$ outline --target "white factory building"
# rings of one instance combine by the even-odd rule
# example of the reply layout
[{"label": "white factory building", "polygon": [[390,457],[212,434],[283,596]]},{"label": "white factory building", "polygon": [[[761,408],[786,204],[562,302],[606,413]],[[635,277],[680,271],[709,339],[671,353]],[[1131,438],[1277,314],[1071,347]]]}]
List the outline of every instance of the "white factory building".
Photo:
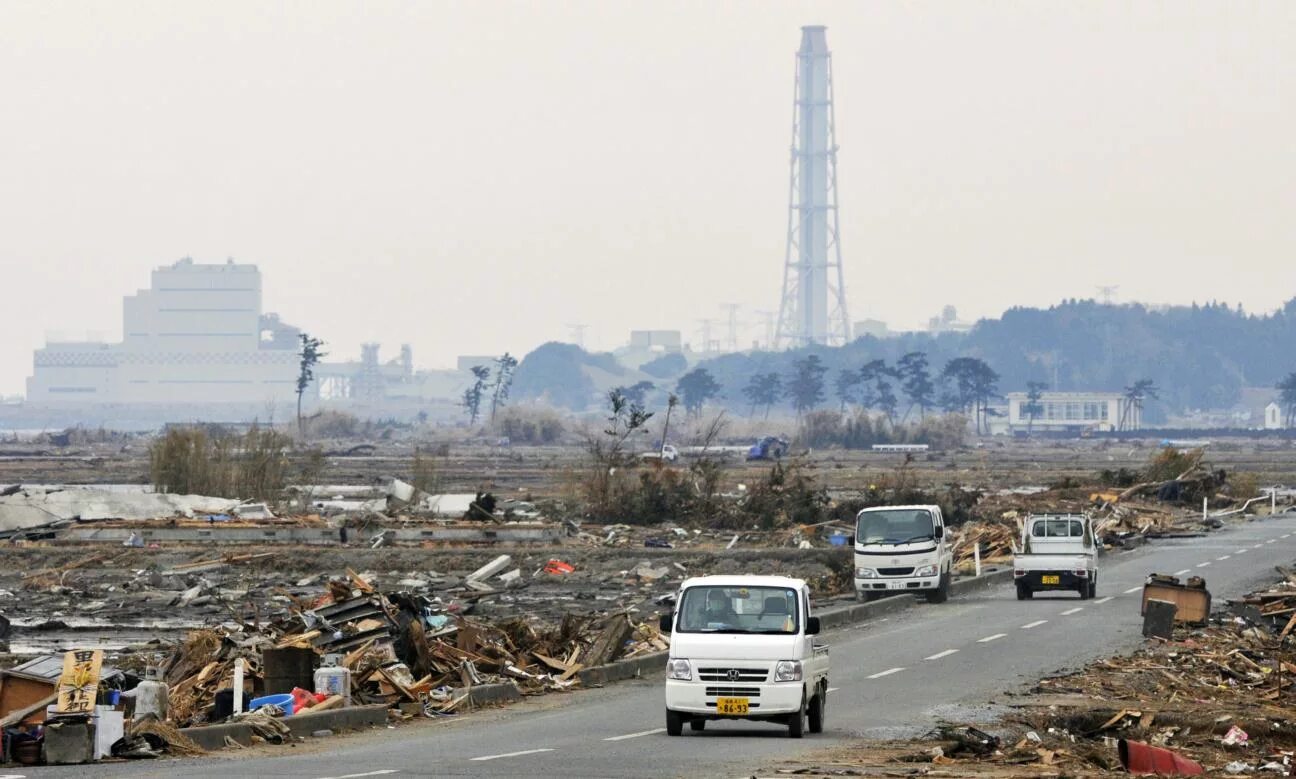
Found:
[{"label": "white factory building", "polygon": [[1010,432],[1040,431],[1057,431],[1078,432],[1086,429],[1104,431],[1121,429],[1138,430],[1141,425],[1141,414],[1139,409],[1128,401],[1121,393],[1105,392],[1043,392],[1039,400],[1039,408],[1033,416],[1029,411],[1029,398],[1025,392],[1007,393],[1008,407],[1007,424]]},{"label": "white factory building", "polygon": [[73,342],[48,344],[34,353],[34,371],[27,383],[28,404],[165,403],[172,404],[273,404],[293,401],[298,367],[298,331],[280,323],[276,315],[262,313],[261,275],[254,264],[198,264],[187,258],[153,271],[150,287],[124,299],[122,343]]}]

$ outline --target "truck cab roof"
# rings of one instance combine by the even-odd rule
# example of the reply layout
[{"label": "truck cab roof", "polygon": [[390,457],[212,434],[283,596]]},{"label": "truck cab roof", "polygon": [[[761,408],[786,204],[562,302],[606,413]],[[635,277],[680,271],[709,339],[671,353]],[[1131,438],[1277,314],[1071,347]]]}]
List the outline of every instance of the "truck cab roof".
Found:
[{"label": "truck cab roof", "polygon": [[681,589],[694,586],[749,587],[785,587],[799,590],[806,586],[806,582],[802,579],[779,576],[757,575],[710,575],[706,576],[687,578],[681,585]]}]

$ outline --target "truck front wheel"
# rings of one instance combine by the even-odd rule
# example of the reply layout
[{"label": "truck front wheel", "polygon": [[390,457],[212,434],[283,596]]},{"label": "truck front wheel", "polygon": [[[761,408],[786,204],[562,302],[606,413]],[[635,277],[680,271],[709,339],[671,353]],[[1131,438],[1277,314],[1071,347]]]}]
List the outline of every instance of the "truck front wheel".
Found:
[{"label": "truck front wheel", "polygon": [[812,733],[822,733],[824,728],[826,701],[827,694],[826,689],[821,688],[818,693],[810,702],[809,717],[809,731]]},{"label": "truck front wheel", "polygon": [[678,736],[682,735],[684,721],[684,717],[678,712],[666,709],[666,729],[669,736]]},{"label": "truck front wheel", "polygon": [[806,714],[806,702],[803,692],[803,698],[801,706],[799,710],[789,716],[788,722],[789,736],[793,738],[802,738],[804,734]]},{"label": "truck front wheel", "polygon": [[928,591],[925,595],[927,602],[935,604],[943,603],[948,600],[949,586],[949,573],[941,575],[937,589]]}]

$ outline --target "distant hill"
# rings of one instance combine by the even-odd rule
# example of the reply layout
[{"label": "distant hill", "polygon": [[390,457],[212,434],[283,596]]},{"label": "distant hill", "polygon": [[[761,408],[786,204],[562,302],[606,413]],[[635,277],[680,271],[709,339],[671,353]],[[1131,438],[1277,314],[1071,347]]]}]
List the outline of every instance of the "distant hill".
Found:
[{"label": "distant hill", "polygon": [[[1118,391],[1140,379],[1152,379],[1160,388],[1161,400],[1148,402],[1144,418],[1153,424],[1182,409],[1224,409],[1240,402],[1243,387],[1269,387],[1296,368],[1296,302],[1295,298],[1274,314],[1254,315],[1220,303],[1152,309],[1139,304],[1112,305],[1086,300],[1069,300],[1046,309],[1019,307],[1008,310],[1001,318],[981,320],[967,333],[909,333],[883,339],[868,336],[841,347],[814,347],[782,352],[755,352],[728,354],[700,362],[723,387],[716,402],[746,414],[749,405],[741,392],[755,373],[773,372],[789,377],[794,362],[807,354],[818,354],[828,369],[825,407],[834,406],[833,381],[841,370],[856,370],[873,359],[884,359],[891,366],[907,352],[926,352],[934,376],[952,358],[966,356],[985,360],[1000,376],[1000,392],[1023,391],[1029,381],[1054,382],[1063,390]],[[666,389],[674,382],[619,364],[611,354],[590,354],[571,344],[547,343],[525,357],[517,371],[513,397],[544,400],[577,411],[599,405],[606,390],[648,378]]]}]

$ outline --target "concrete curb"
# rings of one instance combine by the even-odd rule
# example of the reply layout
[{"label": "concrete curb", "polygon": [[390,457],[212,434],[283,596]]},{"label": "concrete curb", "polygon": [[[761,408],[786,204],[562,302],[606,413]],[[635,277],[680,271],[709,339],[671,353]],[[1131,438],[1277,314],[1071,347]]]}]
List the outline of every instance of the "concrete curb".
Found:
[{"label": "concrete curb", "polygon": [[456,699],[466,693],[468,697],[466,703],[472,707],[491,704],[509,703],[521,700],[523,696],[517,685],[511,681],[493,684],[485,684],[467,688],[456,688],[452,690],[451,699]]},{"label": "concrete curb", "polygon": [[[304,738],[321,729],[336,732],[386,724],[388,708],[384,703],[317,712],[307,712],[282,719],[294,736]],[[182,733],[204,749],[212,751],[224,748],[226,735],[243,746],[252,745],[252,730],[246,723],[231,722],[181,729]]]},{"label": "concrete curb", "polygon": [[[577,673],[582,685],[588,687],[636,678],[663,670],[669,652],[662,651],[583,670]],[[914,597],[897,596],[873,602],[855,604],[828,609],[819,613],[822,628],[826,629],[865,621],[871,618],[897,612],[915,605]],[[980,576],[957,579],[951,583],[951,595],[974,591],[1012,580],[1012,568],[984,573]]]}]

